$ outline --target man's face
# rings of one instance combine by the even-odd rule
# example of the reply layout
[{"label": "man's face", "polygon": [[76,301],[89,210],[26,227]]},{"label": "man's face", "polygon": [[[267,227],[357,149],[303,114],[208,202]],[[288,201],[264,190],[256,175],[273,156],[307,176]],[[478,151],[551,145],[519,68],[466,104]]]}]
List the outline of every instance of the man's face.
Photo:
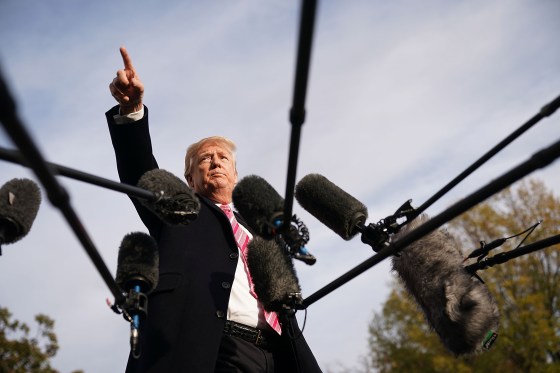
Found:
[{"label": "man's face", "polygon": [[[225,148],[214,142],[204,143],[193,159],[191,174],[187,176],[187,180],[190,186],[198,193],[213,199],[219,202],[226,202],[224,199],[231,201],[231,194],[237,181],[237,172],[235,166],[233,155]],[[220,195],[220,201],[217,200]]]}]

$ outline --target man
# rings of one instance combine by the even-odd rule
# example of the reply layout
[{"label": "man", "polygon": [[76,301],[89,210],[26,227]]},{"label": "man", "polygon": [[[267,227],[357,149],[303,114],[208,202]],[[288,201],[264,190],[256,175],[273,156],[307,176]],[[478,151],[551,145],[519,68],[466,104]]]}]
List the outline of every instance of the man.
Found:
[{"label": "man", "polygon": [[[132,200],[142,220],[158,243],[160,254],[159,286],[149,295],[148,316],[141,328],[141,355],[139,359],[130,356],[126,372],[299,372],[320,372],[320,368],[301,333],[294,318],[284,319],[280,330],[275,314],[266,314],[251,290],[251,280],[242,253],[243,248],[233,230],[241,234],[248,241],[252,236],[238,215],[227,217],[232,199],[232,192],[238,177],[235,164],[235,145],[228,139],[221,137],[211,137],[189,146],[185,161],[185,178],[200,199],[201,207],[198,218],[187,226],[167,226],[136,201]],[[110,84],[110,91],[119,104],[106,113],[121,181],[134,185],[145,172],[158,167],[152,151],[148,122],[148,109],[143,104],[144,87],[126,50],[123,46],[121,50],[124,66]],[[236,222],[242,223],[241,231],[236,229]]]}]

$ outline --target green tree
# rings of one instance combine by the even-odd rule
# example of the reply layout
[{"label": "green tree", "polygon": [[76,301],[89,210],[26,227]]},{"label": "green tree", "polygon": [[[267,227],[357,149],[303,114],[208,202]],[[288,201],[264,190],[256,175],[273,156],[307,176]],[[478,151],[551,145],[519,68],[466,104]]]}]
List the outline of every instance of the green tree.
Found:
[{"label": "green tree", "polygon": [[[54,332],[54,320],[47,316],[39,313],[35,318],[37,325],[35,336],[30,336],[31,330],[28,325],[17,320],[12,320],[12,315],[7,308],[0,307],[0,373],[59,373],[50,366],[50,359],[55,356],[59,348],[56,335]],[[82,373],[82,371],[76,371],[72,373]]]},{"label": "green tree", "polygon": [[[373,369],[380,372],[492,372],[498,369],[511,373],[522,372],[560,372],[560,244],[513,259],[503,264],[478,272],[498,302],[501,314],[501,322],[498,339],[491,350],[477,356],[457,358],[447,352],[418,309],[399,283],[395,282],[391,292],[380,313],[375,313],[369,327],[370,358]],[[524,244],[560,234],[560,200],[539,181],[527,180],[505,190],[450,222],[446,228],[452,232],[467,253],[478,247],[481,240],[488,242],[524,231],[539,220],[544,221],[529,237]],[[490,256],[515,248],[520,239],[507,241],[502,247],[491,252]]]}]

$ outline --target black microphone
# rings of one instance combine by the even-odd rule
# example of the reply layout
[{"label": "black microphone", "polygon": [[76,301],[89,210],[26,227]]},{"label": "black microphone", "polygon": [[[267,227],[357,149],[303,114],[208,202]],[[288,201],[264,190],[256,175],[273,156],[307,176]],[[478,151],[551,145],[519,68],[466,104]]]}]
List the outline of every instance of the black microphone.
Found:
[{"label": "black microphone", "polygon": [[191,188],[179,178],[167,171],[160,169],[155,169],[145,173],[139,180],[137,186],[152,192],[159,197],[155,200],[148,200],[140,199],[141,203],[158,216],[161,220],[170,225],[176,225],[180,224],[187,225],[193,220],[197,218],[200,208],[200,202]]},{"label": "black microphone", "polygon": [[235,187],[232,196],[234,206],[250,227],[260,236],[266,239],[272,239],[277,233],[277,228],[281,225],[283,218],[284,200],[270,184],[262,178],[256,175],[250,175],[241,179]]},{"label": "black microphone", "polygon": [[[392,266],[409,292],[420,306],[428,322],[438,335],[445,347],[456,355],[467,355],[477,353],[485,349],[489,349],[497,337],[500,315],[496,301],[482,281],[471,274],[463,267],[463,255],[454,238],[445,230],[435,230],[402,249],[398,255],[392,257]],[[405,226],[393,236],[393,240],[397,240],[429,219],[424,213]]]},{"label": "black microphone", "polygon": [[0,189],[0,256],[1,254],[1,245],[14,243],[24,237],[30,230],[38,211],[41,201],[41,193],[39,188],[36,183],[28,179],[13,179],[4,184]]},{"label": "black microphone", "polygon": [[300,180],[295,189],[295,197],[299,204],[307,211],[345,240],[349,240],[357,234],[369,215],[366,206],[321,175],[317,174],[309,174]]},{"label": "black microphone", "polygon": [[278,243],[272,240],[267,240],[256,236],[248,243],[247,254],[247,264],[253,280],[255,293],[256,293],[265,310],[271,312],[277,312],[293,310],[303,302],[299,283],[292,260],[278,244]]},{"label": "black microphone", "polygon": [[127,234],[123,239],[119,249],[116,276],[116,282],[122,290],[127,293],[125,304],[121,306],[125,314],[131,324],[131,333],[130,340],[132,355],[136,358],[140,357],[139,344],[139,329],[141,321],[147,317],[147,295],[157,286],[159,274],[159,254],[157,245],[154,239],[147,234],[140,232],[135,232]]},{"label": "black microphone", "polygon": [[249,175],[240,180],[234,189],[232,195],[234,206],[252,230],[258,235],[266,239],[277,239],[281,245],[285,247],[293,257],[311,265],[315,263],[316,259],[305,247],[309,239],[309,233],[306,226],[298,219],[296,215],[291,216],[289,227],[284,229],[284,200],[277,192],[267,181],[260,177],[255,175]]}]

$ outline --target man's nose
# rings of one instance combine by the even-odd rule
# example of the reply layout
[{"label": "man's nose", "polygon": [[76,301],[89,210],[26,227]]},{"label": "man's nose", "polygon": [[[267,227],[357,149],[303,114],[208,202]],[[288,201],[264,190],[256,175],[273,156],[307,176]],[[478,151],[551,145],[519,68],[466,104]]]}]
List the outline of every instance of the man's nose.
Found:
[{"label": "man's nose", "polygon": [[211,159],[211,163],[212,167],[217,167],[221,166],[221,160],[219,156],[215,155],[213,155]]}]

